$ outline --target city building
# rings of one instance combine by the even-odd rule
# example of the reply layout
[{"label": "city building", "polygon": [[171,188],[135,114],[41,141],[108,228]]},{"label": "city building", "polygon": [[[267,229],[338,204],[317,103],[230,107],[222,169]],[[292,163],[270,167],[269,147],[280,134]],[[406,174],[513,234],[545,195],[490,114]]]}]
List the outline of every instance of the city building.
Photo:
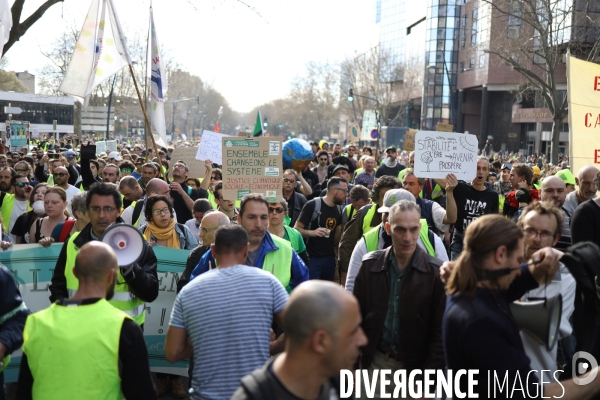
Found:
[{"label": "city building", "polygon": [[[528,88],[526,79],[514,66],[522,66],[540,76],[544,75],[545,60],[535,52],[542,47],[542,35],[525,22],[526,14],[517,1],[499,0],[493,4],[484,0],[430,0],[417,4],[402,0],[376,0],[376,8],[380,30],[380,48],[391,50],[399,63],[404,63],[422,54],[422,97],[411,101],[410,120],[405,121],[405,126],[433,131],[439,122],[451,124],[456,132],[467,132],[478,135],[481,149],[486,140],[491,139],[495,149],[522,150],[530,154],[534,152],[549,152],[553,122],[552,113],[540,93]],[[547,44],[555,53],[558,61],[568,49],[579,58],[586,58],[595,42],[600,39],[600,0],[525,0],[526,4],[535,5],[540,17],[551,22],[543,26],[547,32]],[[566,96],[566,67],[563,61],[552,65],[559,100]],[[564,153],[568,143],[568,125],[565,117],[559,152]],[[502,5],[509,7],[510,17],[500,11]],[[425,22],[419,22],[423,13],[422,7],[426,7]],[[412,36],[414,31],[420,32],[420,25],[424,27],[423,34]],[[416,123],[415,110],[420,118],[420,124]],[[552,14],[552,18],[544,18],[544,13]]]},{"label": "city building", "polygon": [[29,93],[34,94],[35,94],[35,75],[29,73],[27,70],[23,72],[15,72],[15,74],[17,78],[27,89]]}]

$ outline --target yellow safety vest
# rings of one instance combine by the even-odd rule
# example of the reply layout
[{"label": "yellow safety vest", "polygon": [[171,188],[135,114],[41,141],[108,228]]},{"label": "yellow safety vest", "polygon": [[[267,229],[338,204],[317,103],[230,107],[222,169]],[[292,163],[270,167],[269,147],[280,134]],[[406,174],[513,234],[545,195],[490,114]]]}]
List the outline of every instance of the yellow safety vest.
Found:
[{"label": "yellow safety vest", "polygon": [[[6,193],[2,202],[0,205],[3,226],[6,233],[10,233],[9,230],[10,222],[14,205],[15,199],[15,195],[13,194]],[[32,209],[28,202],[27,207],[27,211],[30,211]]]},{"label": "yellow safety vest", "polygon": [[54,186],[53,174],[49,174],[47,180],[47,185],[50,186]]},{"label": "yellow safety vest", "polygon": [[23,351],[27,356],[28,364],[33,376],[32,398],[37,399],[47,399],[52,400],[75,399],[117,400],[124,398],[121,388],[121,379],[119,375],[119,349],[121,328],[128,315],[116,309],[102,298],[94,304],[70,307],[53,304],[48,308],[30,315],[27,319],[23,335]]},{"label": "yellow safety vest", "polygon": [[216,204],[214,195],[212,191],[210,190],[208,190],[208,200],[211,204],[214,210],[216,210],[218,207],[218,205]]},{"label": "yellow safety vest", "polygon": [[370,225],[375,214],[377,209],[377,205],[373,204],[369,209],[366,214],[364,218],[362,228],[363,234],[369,232],[372,228]]},{"label": "yellow safety vest", "polygon": [[[143,301],[135,296],[130,290],[123,277],[119,268],[116,287],[115,288],[115,294],[109,303],[118,309],[124,311],[140,325],[144,324],[145,318],[145,306]],[[75,263],[75,259],[79,250],[74,243],[75,239],[79,236],[80,232],[77,232],[70,237],[65,245],[67,246],[66,257],[66,261],[64,273],[67,281],[67,288],[69,292],[69,296],[72,296],[78,288],[79,281],[74,275],[73,270]]]},{"label": "yellow safety vest", "polygon": [[[380,237],[379,232],[381,225],[379,225],[363,235],[367,249],[367,252],[375,251],[379,249],[379,241]],[[428,225],[426,219],[420,219],[421,224],[420,237],[423,243],[428,254],[434,257],[438,256],[437,255],[435,249],[435,244],[430,243],[428,232]]]}]

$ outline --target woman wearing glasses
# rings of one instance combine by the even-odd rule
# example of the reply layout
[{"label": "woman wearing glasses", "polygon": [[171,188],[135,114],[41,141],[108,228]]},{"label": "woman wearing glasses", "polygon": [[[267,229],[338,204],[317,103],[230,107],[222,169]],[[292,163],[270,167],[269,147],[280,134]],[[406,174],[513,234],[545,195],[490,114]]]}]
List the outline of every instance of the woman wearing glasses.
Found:
[{"label": "woman wearing glasses", "polygon": [[29,237],[30,243],[38,243],[42,238],[51,237],[52,232],[57,225],[70,219],[70,215],[67,209],[67,195],[64,189],[57,186],[47,188],[44,198],[44,208],[46,213],[46,217],[37,220],[32,226],[29,233]]},{"label": "woman wearing glasses", "polygon": [[309,258],[304,241],[301,234],[296,229],[289,226],[289,224],[285,224],[285,220],[289,220],[287,202],[283,198],[280,202],[274,203],[269,203],[268,211],[269,213],[269,223],[268,230],[271,234],[289,241],[300,258],[304,261],[305,265],[309,268]]},{"label": "woman wearing glasses", "polygon": [[[177,223],[174,218],[174,211],[173,207],[166,196],[160,195],[147,197],[145,204],[144,213],[148,223],[139,228],[140,232],[151,246],[159,246],[177,249],[193,250],[198,244],[197,240],[187,226]],[[171,394],[176,398],[181,398],[185,397],[187,392],[181,382],[179,376],[157,373],[156,388],[159,396],[166,394],[167,387],[170,382]]]}]

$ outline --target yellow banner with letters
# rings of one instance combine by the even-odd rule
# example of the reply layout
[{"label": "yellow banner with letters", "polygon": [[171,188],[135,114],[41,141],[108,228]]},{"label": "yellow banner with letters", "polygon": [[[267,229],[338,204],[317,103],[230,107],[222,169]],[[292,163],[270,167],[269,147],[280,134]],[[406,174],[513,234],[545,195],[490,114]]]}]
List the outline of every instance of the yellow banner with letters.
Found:
[{"label": "yellow banner with letters", "polygon": [[600,168],[600,64],[580,60],[567,54],[567,63],[569,123],[570,165],[574,174],[582,167],[586,165],[595,165]]}]

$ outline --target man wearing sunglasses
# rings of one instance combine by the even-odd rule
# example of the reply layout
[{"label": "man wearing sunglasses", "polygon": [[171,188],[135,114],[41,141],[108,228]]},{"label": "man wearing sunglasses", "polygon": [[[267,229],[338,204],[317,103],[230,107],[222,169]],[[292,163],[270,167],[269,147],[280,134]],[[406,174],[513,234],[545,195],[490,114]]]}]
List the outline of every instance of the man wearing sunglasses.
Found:
[{"label": "man wearing sunglasses", "polygon": [[342,222],[343,205],[348,194],[348,182],[340,177],[332,177],[327,184],[327,196],[313,199],[307,202],[294,226],[307,240],[307,249],[310,259],[310,279],[316,279],[333,280],[336,267],[337,252],[341,231],[340,227]]},{"label": "man wearing sunglasses", "polygon": [[[121,208],[121,197],[115,184],[103,182],[91,186],[86,199],[86,206],[90,222],[82,231],[74,234],[64,243],[56,264],[50,287],[50,300],[53,304],[57,300],[68,298],[78,289],[79,283],[73,272],[76,257],[80,249],[87,243],[93,240],[101,240],[106,229],[113,224],[125,222],[118,216]],[[145,302],[153,302],[158,296],[157,259],[150,245],[143,239],[141,254],[137,261],[131,265],[119,268],[115,293],[110,303],[125,312],[142,327],[145,320]]]},{"label": "man wearing sunglasses", "polygon": [[69,184],[69,179],[70,175],[67,169],[61,166],[61,167],[54,168],[52,176],[53,176],[55,186],[61,187],[66,192],[67,198],[67,210],[72,214],[71,204],[71,200],[75,194],[79,193],[81,191],[77,188]]},{"label": "man wearing sunglasses", "polygon": [[285,170],[283,177],[283,196],[287,203],[287,205],[290,211],[288,215],[290,219],[289,226],[293,227],[307,201],[306,197],[295,190],[298,184],[298,174],[293,170]]},{"label": "man wearing sunglasses", "polygon": [[[9,232],[9,236],[12,243],[16,243],[16,235],[10,234],[18,217],[27,211],[29,206],[29,197],[32,191],[32,186],[31,186],[28,178],[19,174],[14,174],[11,179],[11,187],[14,194],[4,192],[0,192],[0,208],[2,216],[2,221],[4,226],[5,232]],[[10,171],[10,169],[3,169],[2,172]]]}]

